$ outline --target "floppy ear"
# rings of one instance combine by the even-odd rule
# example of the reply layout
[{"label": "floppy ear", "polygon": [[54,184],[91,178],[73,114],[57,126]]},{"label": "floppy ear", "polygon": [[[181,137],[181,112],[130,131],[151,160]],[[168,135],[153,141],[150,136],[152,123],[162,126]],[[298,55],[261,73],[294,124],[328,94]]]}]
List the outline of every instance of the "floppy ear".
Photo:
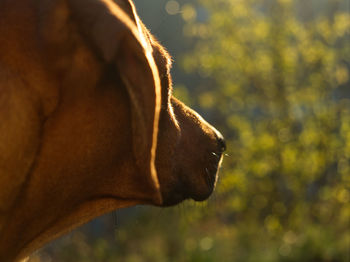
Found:
[{"label": "floppy ear", "polygon": [[161,100],[161,93],[159,74],[152,55],[152,51],[151,47],[146,40],[134,20],[136,16],[131,18],[116,4],[111,0],[69,0],[69,4],[72,11],[72,15],[83,34],[91,44],[103,62],[114,66],[117,74],[119,74],[130,96],[132,117],[133,149],[136,160],[140,173],[148,175],[151,186],[155,189],[154,199],[155,203],[161,203],[161,198],[158,179],[155,167],[155,154],[157,142],[158,124]]}]

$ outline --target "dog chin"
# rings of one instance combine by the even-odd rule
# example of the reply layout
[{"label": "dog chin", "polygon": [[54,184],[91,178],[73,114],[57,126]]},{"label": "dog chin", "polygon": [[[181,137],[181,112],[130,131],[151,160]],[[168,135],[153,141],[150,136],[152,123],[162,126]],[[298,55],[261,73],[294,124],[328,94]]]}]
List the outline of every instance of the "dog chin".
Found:
[{"label": "dog chin", "polygon": [[215,186],[215,184],[211,184],[213,185],[207,187],[204,189],[199,190],[190,194],[190,198],[194,200],[195,201],[199,202],[207,200],[210,197],[214,190]]},{"label": "dog chin", "polygon": [[173,206],[185,200],[192,198],[192,194],[189,190],[191,187],[186,183],[184,181],[180,182],[177,183],[167,187],[167,189],[162,192],[163,203],[160,205],[168,207],[169,206]]},{"label": "dog chin", "polygon": [[169,196],[163,196],[163,202],[161,205],[161,206],[166,207],[168,207],[176,205],[180,203],[185,200],[191,199],[199,202],[204,201],[208,199],[212,193],[214,189],[214,186],[213,188],[209,188],[204,192],[197,192],[190,194],[178,193],[180,192],[170,194]]},{"label": "dog chin", "polygon": [[191,198],[190,197],[183,194],[184,193],[180,193],[176,192],[178,193],[173,193],[167,196],[164,196],[163,194],[163,201],[161,205],[163,207],[168,207],[176,205],[187,199]]},{"label": "dog chin", "polygon": [[183,185],[179,186],[175,189],[170,192],[165,193],[164,192],[162,196],[163,198],[163,202],[161,206],[173,206],[185,200],[191,199],[198,202],[207,200],[210,197],[214,190],[216,183],[217,177],[215,174],[215,178],[212,178],[211,181],[204,184],[201,185],[203,186]]}]

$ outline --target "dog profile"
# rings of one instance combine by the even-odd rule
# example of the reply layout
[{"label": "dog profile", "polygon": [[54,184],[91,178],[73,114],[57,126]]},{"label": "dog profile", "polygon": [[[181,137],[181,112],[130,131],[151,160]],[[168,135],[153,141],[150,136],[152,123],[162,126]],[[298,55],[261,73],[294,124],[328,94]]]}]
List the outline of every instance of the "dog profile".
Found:
[{"label": "dog profile", "polygon": [[173,97],[170,71],[171,59],[165,50],[148,31],[138,17],[132,2],[127,0],[0,0],[0,110],[0,262],[18,261],[53,239],[100,215],[119,208],[140,204],[170,206],[189,198],[199,201],[207,199],[214,189],[225,143],[221,134],[194,111]]}]

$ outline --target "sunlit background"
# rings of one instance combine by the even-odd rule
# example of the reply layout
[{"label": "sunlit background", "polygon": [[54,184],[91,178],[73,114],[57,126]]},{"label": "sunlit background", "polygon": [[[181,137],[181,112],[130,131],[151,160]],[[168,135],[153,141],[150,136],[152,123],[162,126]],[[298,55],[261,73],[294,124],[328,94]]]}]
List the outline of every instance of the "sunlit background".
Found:
[{"label": "sunlit background", "polygon": [[173,208],[136,207],[117,211],[92,222],[49,245],[33,256],[30,261],[101,262],[119,261],[132,262],[239,262],[315,261],[326,262],[350,262],[350,4],[349,0],[192,0],[186,1],[136,0],[136,7],[144,22],[174,57],[173,75],[175,95],[194,108],[226,136],[228,147],[216,192],[207,203],[188,202]]}]

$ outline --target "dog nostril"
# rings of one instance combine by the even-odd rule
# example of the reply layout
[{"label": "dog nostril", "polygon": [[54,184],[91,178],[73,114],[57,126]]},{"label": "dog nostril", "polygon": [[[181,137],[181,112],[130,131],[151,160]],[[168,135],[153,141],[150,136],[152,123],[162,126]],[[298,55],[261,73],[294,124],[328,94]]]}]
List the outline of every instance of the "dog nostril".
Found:
[{"label": "dog nostril", "polygon": [[219,149],[222,153],[223,152],[226,150],[226,143],[223,137],[221,136],[220,135],[217,139],[219,147]]}]

